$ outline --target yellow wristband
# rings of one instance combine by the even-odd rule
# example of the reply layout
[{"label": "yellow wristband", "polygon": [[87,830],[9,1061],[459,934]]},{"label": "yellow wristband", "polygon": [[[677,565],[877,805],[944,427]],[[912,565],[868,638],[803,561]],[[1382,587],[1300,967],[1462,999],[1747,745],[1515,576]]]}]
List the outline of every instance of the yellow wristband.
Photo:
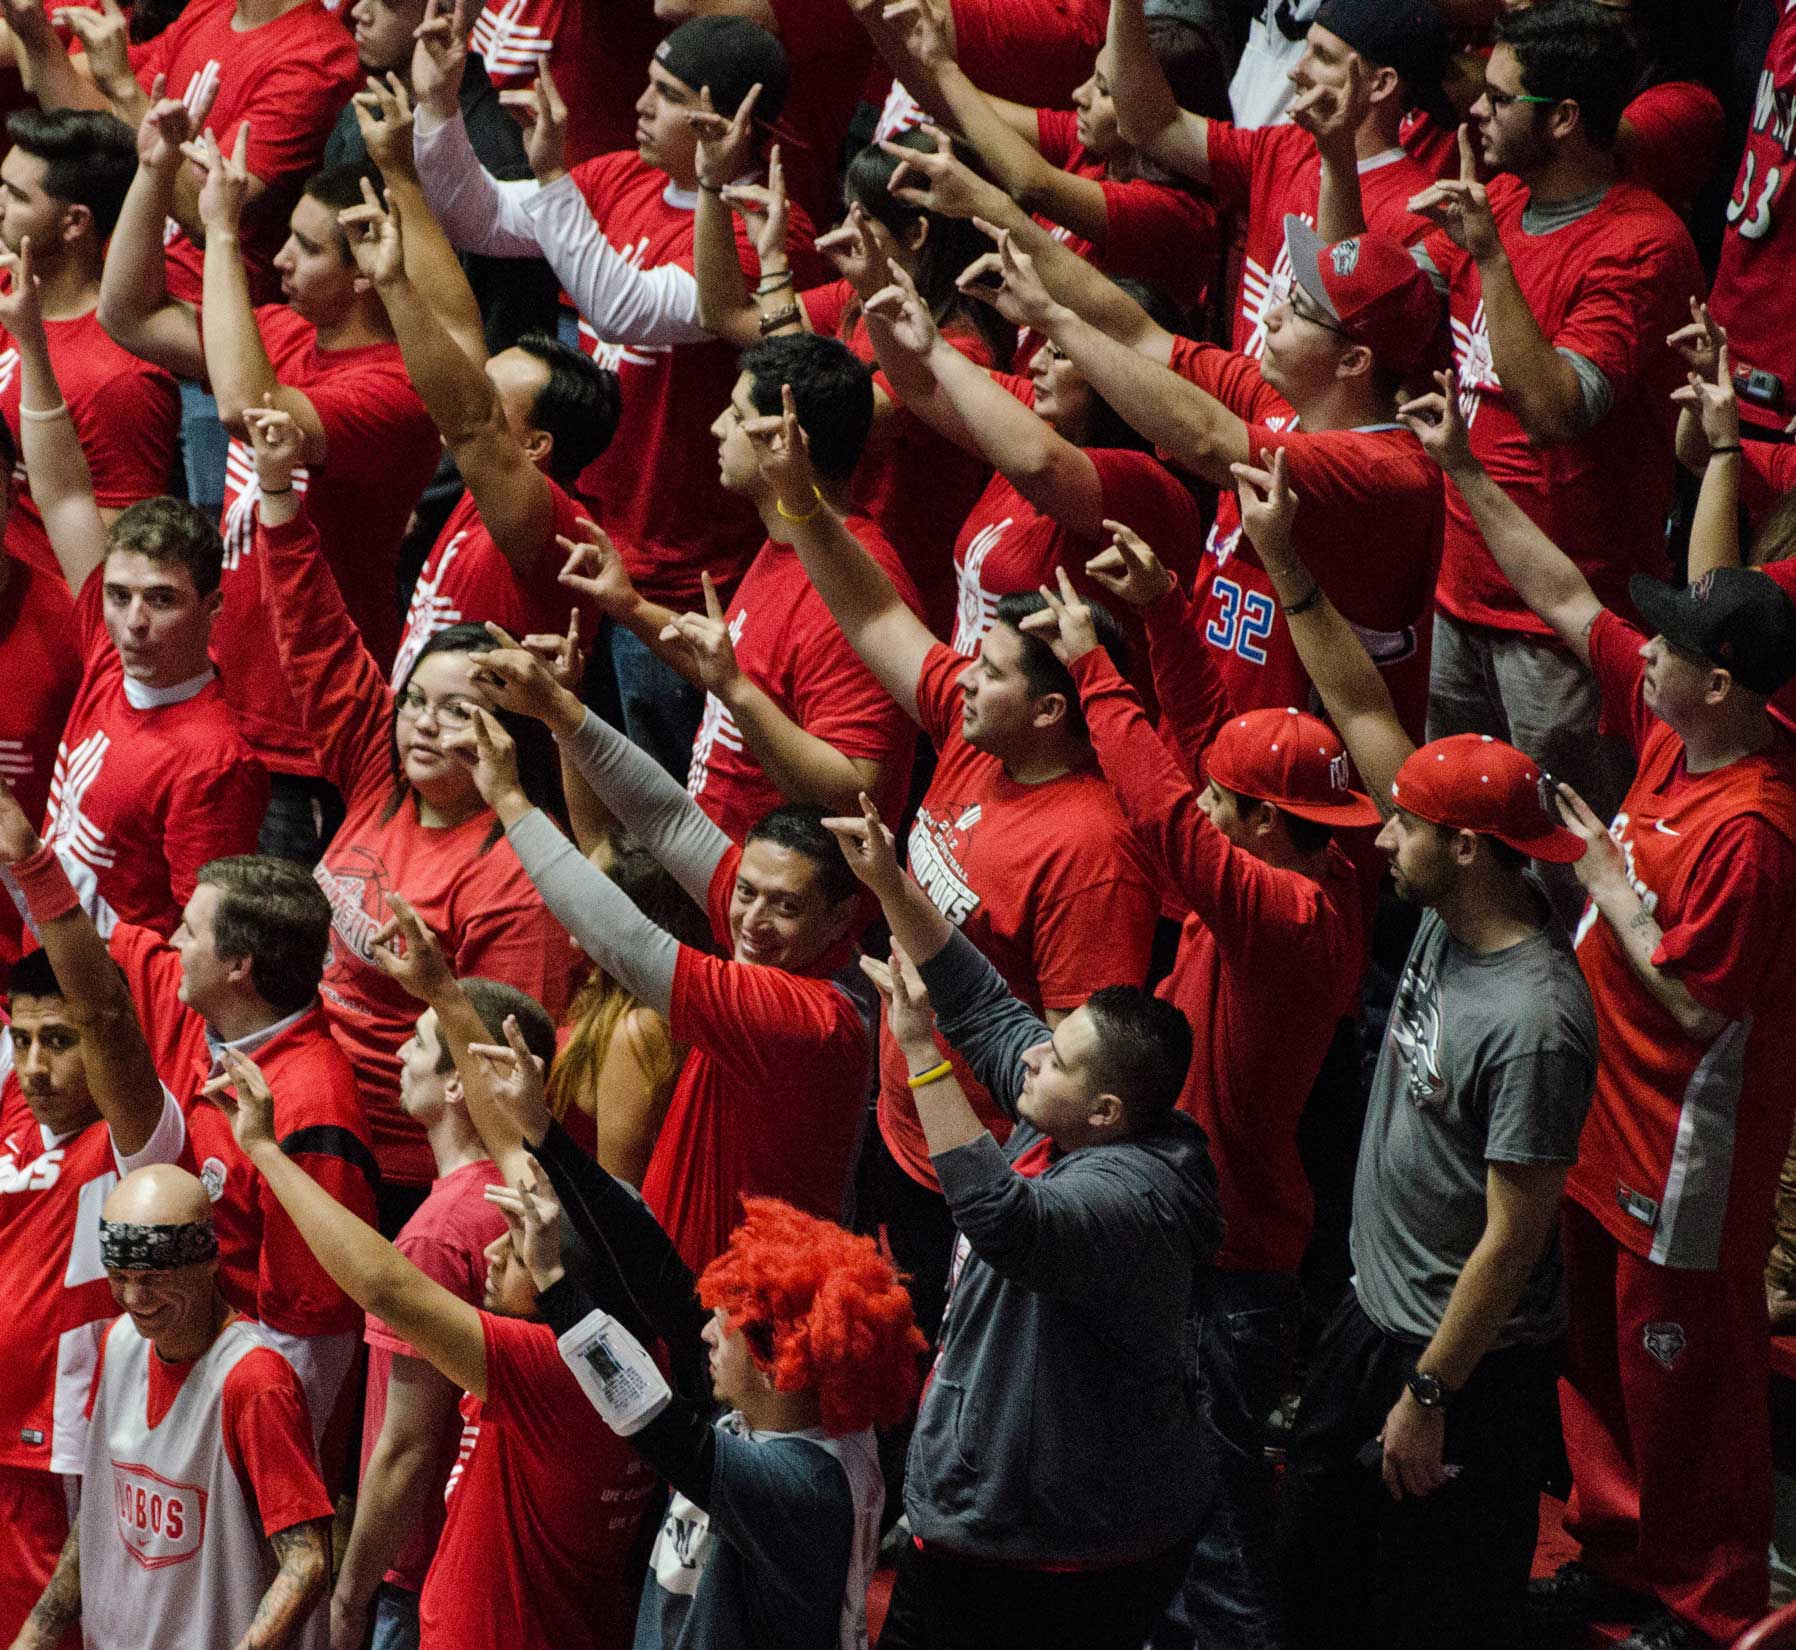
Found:
[{"label": "yellow wristband", "polygon": [[952,1075],[953,1068],[951,1061],[945,1059],[939,1064],[926,1071],[907,1078],[907,1085],[913,1091]]},{"label": "yellow wristband", "polygon": [[781,518],[794,523],[802,523],[814,518],[824,506],[820,489],[814,482],[813,487],[814,501],[812,507],[801,514],[796,514],[788,510],[781,499],[776,498],[776,508]]}]

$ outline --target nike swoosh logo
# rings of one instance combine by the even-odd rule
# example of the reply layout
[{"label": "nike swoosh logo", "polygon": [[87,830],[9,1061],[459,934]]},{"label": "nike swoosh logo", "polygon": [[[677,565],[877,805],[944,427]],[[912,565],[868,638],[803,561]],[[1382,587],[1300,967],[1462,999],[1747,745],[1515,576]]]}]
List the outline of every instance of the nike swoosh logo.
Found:
[{"label": "nike swoosh logo", "polygon": [[1661,820],[1655,822],[1655,830],[1667,835],[1675,837],[1680,836],[1680,832],[1671,828]]}]

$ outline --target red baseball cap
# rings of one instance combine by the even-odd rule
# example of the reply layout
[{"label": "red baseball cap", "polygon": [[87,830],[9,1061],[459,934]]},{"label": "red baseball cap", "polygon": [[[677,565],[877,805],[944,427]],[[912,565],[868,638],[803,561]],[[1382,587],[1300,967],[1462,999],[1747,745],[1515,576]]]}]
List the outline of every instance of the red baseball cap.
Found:
[{"label": "red baseball cap", "polygon": [[1335,732],[1319,719],[1294,708],[1253,710],[1230,720],[1220,730],[1204,758],[1208,776],[1234,793],[1270,803],[1296,816],[1322,823],[1346,826],[1375,825],[1381,816],[1369,797],[1348,787],[1348,762],[1344,747]]},{"label": "red baseball cap", "polygon": [[1434,740],[1413,753],[1400,768],[1392,783],[1392,801],[1406,812],[1443,827],[1491,836],[1536,859],[1568,864],[1582,857],[1586,846],[1579,836],[1555,824],[1546,809],[1542,770],[1519,750],[1490,736],[1467,733]]},{"label": "red baseball cap", "polygon": [[1348,338],[1369,348],[1380,365],[1405,375],[1438,351],[1445,306],[1431,279],[1402,244],[1388,236],[1370,232],[1329,245],[1300,216],[1286,215],[1284,227],[1294,280]]}]

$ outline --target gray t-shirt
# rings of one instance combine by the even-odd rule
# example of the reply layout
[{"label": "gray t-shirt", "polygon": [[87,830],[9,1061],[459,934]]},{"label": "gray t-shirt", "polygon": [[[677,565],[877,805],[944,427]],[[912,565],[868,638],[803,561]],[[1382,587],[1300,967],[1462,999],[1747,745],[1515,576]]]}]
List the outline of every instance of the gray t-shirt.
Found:
[{"label": "gray t-shirt", "polygon": [[[1424,1344],[1437,1331],[1454,1285],[1485,1228],[1487,1163],[1571,1164],[1596,1076],[1597,1033],[1589,994],[1568,942],[1553,923],[1517,945],[1485,955],[1454,941],[1437,913],[1425,912],[1398,989],[1375,1073],[1356,1174],[1351,1239],[1356,1291],[1362,1308],[1385,1332]],[[1564,1329],[1563,1287],[1556,1241],[1538,1264],[1496,1346],[1552,1339]]]}]

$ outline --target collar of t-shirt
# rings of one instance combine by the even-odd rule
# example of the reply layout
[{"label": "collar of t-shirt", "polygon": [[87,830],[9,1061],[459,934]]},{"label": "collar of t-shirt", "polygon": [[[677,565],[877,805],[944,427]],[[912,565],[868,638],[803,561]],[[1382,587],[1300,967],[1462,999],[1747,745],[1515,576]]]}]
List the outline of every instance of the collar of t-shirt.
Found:
[{"label": "collar of t-shirt", "polygon": [[1565,200],[1548,203],[1536,203],[1531,197],[1522,214],[1521,223],[1524,233],[1537,236],[1549,234],[1576,222],[1596,209],[1606,197],[1610,186],[1606,186],[1593,192]]},{"label": "collar of t-shirt", "polygon": [[215,677],[216,673],[209,665],[203,672],[183,682],[164,688],[150,687],[126,676],[123,683],[127,703],[135,710],[162,708],[191,699],[206,687]]},{"label": "collar of t-shirt", "polygon": [[[194,1359],[181,1362],[164,1360],[152,1344],[147,1362],[148,1380],[146,1421],[153,1430],[167,1414],[185,1382],[205,1353]],[[220,1327],[220,1334],[242,1315],[232,1311]]]},{"label": "collar of t-shirt", "polygon": [[1407,158],[1407,153],[1399,144],[1376,154],[1359,160],[1356,167],[1357,173],[1362,176]]},{"label": "collar of t-shirt", "polygon": [[295,1025],[312,1011],[314,1004],[309,1002],[300,1009],[264,1027],[235,1039],[227,1040],[218,1038],[209,1025],[205,1027],[205,1041],[212,1058],[214,1071],[220,1068],[224,1051],[235,1051],[246,1056],[251,1055],[283,1032]]}]

